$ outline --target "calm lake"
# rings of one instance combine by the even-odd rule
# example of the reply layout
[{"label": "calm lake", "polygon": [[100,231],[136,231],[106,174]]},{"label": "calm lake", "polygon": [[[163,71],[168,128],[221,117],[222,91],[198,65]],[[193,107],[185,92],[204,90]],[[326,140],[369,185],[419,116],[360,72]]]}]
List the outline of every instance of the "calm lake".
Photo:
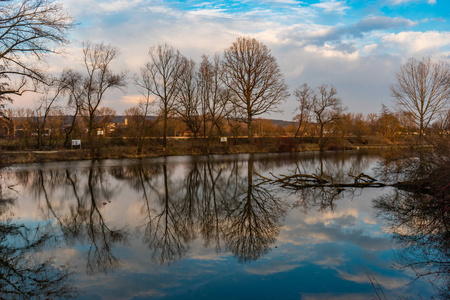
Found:
[{"label": "calm lake", "polygon": [[374,205],[374,199],[394,193],[394,188],[375,188],[338,190],[314,189],[295,190],[265,182],[265,178],[296,172],[332,175],[337,182],[352,182],[350,175],[364,173],[373,176],[379,156],[354,152],[317,154],[313,153],[182,157],[173,157],[139,160],[116,160],[48,163],[12,166],[2,171],[2,201],[0,205],[1,225],[2,276],[0,287],[4,298],[15,298],[22,293],[29,293],[23,297],[72,296],[81,299],[376,299],[397,299],[403,297],[429,299],[435,292],[432,284],[422,279],[416,280],[413,270],[401,268],[396,261],[403,248],[393,239],[394,233]]}]

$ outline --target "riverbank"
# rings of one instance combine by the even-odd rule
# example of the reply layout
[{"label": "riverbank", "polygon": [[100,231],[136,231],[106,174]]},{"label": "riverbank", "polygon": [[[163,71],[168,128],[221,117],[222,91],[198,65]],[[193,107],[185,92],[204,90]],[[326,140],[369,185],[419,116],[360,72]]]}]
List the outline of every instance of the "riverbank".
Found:
[{"label": "riverbank", "polygon": [[[156,141],[144,147],[142,155],[137,155],[136,145],[115,145],[105,144],[98,148],[97,153],[97,159],[141,158],[167,156],[191,155],[229,154],[250,153],[278,153],[312,151],[318,151],[319,147],[314,141],[289,138],[257,138],[251,145],[245,140],[229,140],[225,143],[209,143],[205,140],[199,139],[170,139],[166,148]],[[27,150],[2,150],[2,161],[4,165],[41,162],[60,161],[86,160],[91,158],[89,149],[54,149],[45,151]],[[360,141],[349,139],[329,143],[327,150],[377,149],[382,149],[391,148],[393,144],[381,143],[376,139]]]}]

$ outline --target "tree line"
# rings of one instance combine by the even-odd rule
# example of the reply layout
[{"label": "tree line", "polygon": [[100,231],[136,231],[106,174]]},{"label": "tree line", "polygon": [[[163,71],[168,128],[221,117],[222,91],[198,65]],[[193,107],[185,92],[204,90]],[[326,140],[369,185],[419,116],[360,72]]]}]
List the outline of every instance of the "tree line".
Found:
[{"label": "tree line", "polygon": [[[102,146],[98,138],[98,130],[111,120],[114,113],[112,109],[102,106],[107,91],[122,90],[132,83],[141,93],[139,104],[126,110],[125,114],[131,125],[125,135],[133,138],[137,147],[137,154],[142,154],[146,139],[151,136],[161,137],[163,148],[167,147],[169,128],[178,122],[196,138],[200,136],[211,140],[216,136],[241,134],[243,124],[250,144],[258,130],[258,118],[265,113],[278,111],[278,106],[289,98],[289,90],[276,60],[267,46],[253,37],[239,37],[221,54],[216,54],[211,58],[203,54],[200,63],[183,55],[168,43],[150,47],[147,61],[136,75],[114,71],[110,65],[119,58],[120,50],[112,45],[87,41],[82,44],[82,65],[74,69],[65,69],[58,76],[45,71],[43,64],[46,53],[57,53],[61,46],[69,42],[66,38],[68,31],[76,25],[59,2],[47,0],[10,0],[0,2],[0,93],[1,119],[4,128],[10,128],[22,121],[21,127],[33,131],[26,134],[37,136],[35,147],[44,149],[50,123],[59,119],[64,128],[64,145],[68,147],[71,139],[85,136],[93,158]],[[324,150],[331,137],[350,135],[361,136],[380,133],[391,139],[395,134],[417,132],[420,137],[430,132],[449,133],[450,69],[448,63],[425,58],[419,61],[412,57],[400,67],[391,90],[396,106],[393,112],[383,105],[380,113],[365,115],[347,113],[335,87],[330,84],[323,84],[314,89],[306,83],[295,89],[294,96],[297,102],[295,137],[310,135],[317,136],[320,150]],[[41,94],[34,109],[6,110],[5,105],[12,100],[12,95],[20,96],[31,91]]]}]

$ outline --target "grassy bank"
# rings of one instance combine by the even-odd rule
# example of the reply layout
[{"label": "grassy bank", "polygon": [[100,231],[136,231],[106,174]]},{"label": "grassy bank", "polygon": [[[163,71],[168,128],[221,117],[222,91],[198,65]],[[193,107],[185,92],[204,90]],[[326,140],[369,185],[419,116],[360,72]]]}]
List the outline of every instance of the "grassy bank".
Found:
[{"label": "grassy bank", "polygon": [[[136,147],[131,140],[121,143],[106,141],[98,147],[97,154],[98,159],[140,158],[147,157],[185,155],[232,154],[245,153],[267,153],[288,152],[317,151],[319,148],[314,138],[306,138],[298,139],[286,137],[267,137],[263,138],[255,138],[253,143],[250,145],[246,139],[230,139],[225,143],[221,143],[217,141],[209,141],[202,139],[169,139],[165,150],[159,140],[152,140],[148,142],[141,155],[137,155]],[[45,151],[37,151],[33,149],[25,149],[17,147],[3,147],[2,152],[2,160],[5,165],[11,164],[40,162],[61,161],[80,160],[91,159],[89,149],[72,149],[56,148]],[[375,139],[366,139],[362,141],[349,139],[339,139],[328,143],[327,150],[346,150],[362,148],[385,148],[392,145],[381,142]]]}]

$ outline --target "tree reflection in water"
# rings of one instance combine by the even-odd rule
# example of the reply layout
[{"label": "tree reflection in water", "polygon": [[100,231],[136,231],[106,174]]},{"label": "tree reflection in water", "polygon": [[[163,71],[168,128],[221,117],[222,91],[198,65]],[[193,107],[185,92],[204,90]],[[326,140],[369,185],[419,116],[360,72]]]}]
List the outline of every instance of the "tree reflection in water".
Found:
[{"label": "tree reflection in water", "polygon": [[254,158],[251,154],[247,167],[247,186],[243,193],[233,198],[228,201],[224,225],[224,237],[228,249],[238,258],[240,262],[244,262],[256,260],[269,251],[271,246],[275,241],[280,230],[281,222],[287,211],[288,206],[287,203],[274,196],[262,183],[258,184],[253,180],[254,168]]},{"label": "tree reflection in water", "polygon": [[[347,174],[357,174],[368,168],[368,160],[358,156],[344,159],[337,155],[324,158],[318,153],[304,159],[263,159],[250,155],[245,159],[202,157],[194,157],[175,164],[165,159],[161,162],[147,161],[106,166],[97,162],[78,168],[35,168],[14,172],[14,181],[20,181],[35,198],[43,221],[36,228],[4,221],[0,225],[1,276],[0,281],[0,294],[15,297],[39,297],[48,293],[51,297],[76,295],[74,289],[69,285],[70,273],[66,266],[58,267],[49,259],[41,258],[46,249],[57,246],[63,240],[70,246],[84,246],[88,273],[108,272],[122,266],[114,249],[126,244],[134,229],[148,250],[141,259],[145,262],[145,255],[158,264],[170,264],[188,254],[191,246],[199,239],[205,247],[214,248],[218,255],[230,251],[240,263],[253,262],[268,253],[276,240],[289,209],[298,208],[307,212],[313,209],[324,212],[333,211],[339,200],[351,196],[360,190],[323,187],[294,189],[289,192],[269,184],[257,174],[268,174],[274,167],[293,168],[300,173],[319,175],[331,182],[346,182],[353,180]],[[405,269],[414,269],[417,276],[433,281],[443,298],[449,297],[449,261],[448,257],[449,223],[448,196],[436,202],[436,194],[419,194],[398,190],[393,194],[384,196],[375,202],[380,216],[385,218],[400,246],[396,253],[397,265]],[[108,207],[117,201],[121,190],[131,189],[136,191],[129,194],[136,198],[125,199],[124,206],[130,208],[132,228],[113,225],[116,220],[107,218]],[[0,215],[5,221],[15,202],[13,198],[4,197],[0,204]],[[139,212],[134,215],[137,202]],[[62,232],[56,239],[55,232]]]},{"label": "tree reflection in water", "polygon": [[[84,245],[86,250],[88,274],[107,272],[121,266],[113,248],[127,243],[130,233],[135,229],[148,251],[145,255],[157,264],[170,264],[188,254],[191,247],[198,238],[205,247],[213,247],[218,254],[229,251],[242,263],[255,261],[270,251],[277,238],[285,216],[293,204],[290,198],[276,190],[254,173],[266,173],[276,167],[290,166],[299,159],[284,158],[256,159],[254,155],[249,155],[248,159],[242,160],[207,157],[191,158],[180,164],[174,164],[165,159],[161,162],[146,161],[105,166],[98,162],[79,168],[51,168],[33,169],[16,174],[39,201],[39,208],[43,217],[60,228],[64,240],[70,246]],[[312,170],[323,175],[332,174],[336,180],[350,169],[366,168],[365,160],[348,161],[334,156],[325,163],[318,156],[313,159],[304,159],[298,168]],[[296,193],[297,200],[294,204],[307,210],[317,206],[321,210],[334,209],[337,200],[343,196],[339,190],[306,189]],[[121,227],[115,228],[105,214],[110,202],[114,203],[121,191],[129,189],[138,193],[126,194],[134,196],[124,203],[133,214],[136,200],[139,206],[138,216],[132,215],[133,228]]]},{"label": "tree reflection in water", "polygon": [[[282,222],[289,208],[286,198],[282,199],[275,197],[271,187],[258,177],[255,172],[267,171],[276,166],[289,165],[298,160],[287,156],[282,159],[269,158],[256,161],[254,155],[250,155],[248,160],[233,160],[217,161],[211,158],[192,158],[190,162],[182,166],[185,174],[181,175],[174,172],[175,164],[139,162],[104,168],[100,162],[92,162],[88,167],[77,170],[65,169],[40,169],[17,172],[15,176],[25,183],[36,199],[41,199],[39,206],[43,216],[48,220],[55,220],[62,232],[64,239],[69,245],[84,244],[88,246],[87,257],[87,272],[91,274],[110,271],[119,266],[119,261],[112,251],[116,245],[126,243],[129,232],[125,227],[117,229],[111,227],[103,215],[103,207],[111,202],[123,185],[127,185],[139,193],[142,218],[136,230],[142,234],[142,239],[151,251],[152,260],[161,264],[169,264],[187,254],[190,246],[197,237],[201,238],[205,247],[214,247],[217,253],[222,253],[223,245],[242,262],[254,261],[269,251],[279,233]],[[296,205],[307,207],[316,201],[320,201],[322,209],[332,208],[337,197],[341,196],[339,191],[333,194],[325,190],[304,190]],[[313,159],[309,158],[303,161],[312,164],[304,168],[318,168],[322,174],[342,168],[347,162],[338,156],[332,156],[331,165],[324,165],[322,156],[318,158],[314,155]],[[363,163],[358,156],[356,166]],[[64,197],[58,196],[62,188]]]},{"label": "tree reflection in water", "polygon": [[[203,178],[200,178],[200,186],[198,204],[199,215],[198,222],[199,232],[203,239],[203,243],[205,247],[214,246],[216,253],[221,253],[221,241],[222,223],[225,200],[227,197],[227,193],[234,193],[235,188],[224,182],[223,170],[216,164],[211,163],[209,160],[207,163],[202,165],[202,169]],[[234,169],[236,169],[237,165],[233,163]]]},{"label": "tree reflection in water", "polygon": [[[385,220],[393,234],[393,238],[399,243],[399,248],[396,253],[396,263],[401,269],[412,270],[418,278],[422,278],[433,283],[439,297],[443,299],[450,299],[450,194],[450,138],[447,134],[437,137],[427,137],[427,142],[433,147],[415,147],[415,143],[409,147],[401,150],[384,160],[377,172],[387,180],[393,181],[402,180],[394,185],[398,188],[393,194],[381,197],[374,202],[379,215]],[[422,138],[417,141],[411,141],[422,143]]]},{"label": "tree reflection in water", "polygon": [[[144,241],[152,251],[152,259],[162,264],[169,264],[185,255],[189,249],[189,245],[199,233],[205,247],[213,246],[219,254],[222,250],[222,240],[228,249],[242,262],[255,260],[268,251],[278,234],[281,220],[287,210],[287,204],[272,196],[269,190],[265,188],[260,184],[254,184],[253,179],[254,164],[252,157],[247,166],[247,178],[241,175],[240,163],[236,162],[218,164],[210,160],[204,161],[193,160],[184,176],[178,181],[174,180],[168,165],[163,162],[161,170],[154,170],[151,176],[147,176],[143,166],[130,166],[126,173],[130,172],[138,175],[140,184],[133,182],[132,187],[142,193],[143,205],[141,211],[145,216],[145,220],[139,228],[142,232]],[[153,195],[156,199],[156,206],[150,202]]]},{"label": "tree reflection in water", "polygon": [[94,169],[92,166],[89,170],[88,183],[88,191],[86,191],[86,196],[89,200],[85,201],[86,206],[77,206],[81,211],[80,215],[85,214],[84,222],[86,230],[85,234],[88,238],[90,243],[88,254],[87,269],[88,273],[105,272],[118,266],[119,262],[112,252],[112,247],[118,243],[124,243],[127,237],[127,233],[125,229],[111,229],[106,222],[99,208],[100,203],[99,198],[103,198],[103,201],[109,201],[114,194],[113,190],[103,179],[103,172],[99,169]]},{"label": "tree reflection in water", "polygon": [[71,274],[67,265],[56,266],[52,258],[46,257],[41,252],[56,241],[56,237],[52,233],[51,226],[48,224],[33,227],[12,223],[7,216],[10,207],[14,205],[15,201],[14,196],[7,195],[2,191],[0,195],[0,291],[1,299],[33,299],[66,298],[75,298],[78,294],[77,289],[72,286],[70,280]]},{"label": "tree reflection in water", "polygon": [[[282,178],[288,178],[293,175],[293,184],[288,180],[277,181],[271,178],[265,181],[281,186],[284,190],[291,191],[291,195],[295,200],[293,207],[301,209],[305,214],[309,211],[314,208],[321,212],[330,211],[334,211],[339,200],[346,198],[352,198],[361,191],[357,188],[343,188],[338,185],[342,183],[349,183],[352,179],[351,174],[358,174],[368,168],[367,161],[363,159],[360,155],[356,156],[352,162],[350,159],[343,159],[343,157],[336,155],[330,159],[330,157],[325,157],[323,153],[319,153],[317,156],[313,156],[312,159],[295,162],[295,168],[287,175]],[[310,181],[307,177],[305,181],[298,181],[296,176],[301,174],[311,175],[314,177]],[[326,184],[321,184],[320,180],[326,181]],[[276,175],[272,174],[277,179]]]},{"label": "tree reflection in water", "polygon": [[[374,201],[374,206],[380,217],[384,219],[389,226],[394,238],[398,243],[398,249],[395,249],[396,266],[404,270],[412,270],[418,278],[422,278],[432,282],[440,299],[450,299],[450,257],[449,253],[450,243],[450,192],[450,162],[447,143],[447,149],[440,155],[433,151],[419,151],[418,157],[405,156],[407,159],[396,159],[392,165],[386,160],[378,167],[377,174],[397,188],[393,194],[382,196]],[[340,171],[325,171],[322,159],[319,155],[318,167],[311,176],[307,170],[312,168],[298,164],[292,174],[284,175],[273,175],[274,179],[264,177],[265,181],[280,185],[283,189],[291,190],[296,199],[295,206],[302,208],[305,213],[312,208],[318,208],[319,211],[334,210],[337,200],[350,197],[364,187],[383,187],[387,184],[370,183],[354,188],[361,183],[348,184],[349,177],[345,174],[354,172],[359,173],[358,167],[353,166],[351,170],[339,167]],[[393,179],[401,179],[405,181],[393,183]]]},{"label": "tree reflection in water", "polygon": [[163,189],[154,189],[157,195],[157,200],[160,207],[153,212],[153,214],[148,213],[148,222],[144,232],[144,240],[153,251],[152,258],[162,264],[166,263],[170,263],[175,260],[180,258],[188,252],[188,245],[193,238],[194,229],[188,227],[188,216],[183,214],[182,204],[177,196],[177,191],[168,177],[167,165],[163,164]]},{"label": "tree reflection in water", "polygon": [[398,248],[395,253],[396,262],[396,266],[404,270],[413,270],[417,278],[422,278],[431,282],[434,286],[440,298],[445,299],[450,299],[450,220],[448,196],[446,200],[430,195],[397,190],[392,194],[381,197],[375,201],[375,207],[378,211],[379,216],[385,219],[390,228],[393,233],[393,237],[398,243]]},{"label": "tree reflection in water", "polygon": [[[125,243],[127,238],[127,232],[124,228],[120,229],[110,228],[102,214],[101,207],[110,202],[116,192],[116,188],[104,178],[108,173],[93,161],[88,170],[84,170],[79,173],[75,173],[68,169],[59,171],[37,169],[32,175],[27,176],[30,189],[34,190],[37,199],[43,198],[44,204],[40,203],[43,216],[50,221],[56,220],[63,234],[65,240],[70,246],[79,243],[88,244],[86,270],[89,275],[99,272],[105,273],[118,267],[119,261],[112,252],[114,245],[120,243]],[[54,194],[59,187],[64,187],[64,198],[58,197]],[[67,199],[76,199],[76,202],[65,200]],[[66,205],[70,205],[68,210],[64,209]]]}]

